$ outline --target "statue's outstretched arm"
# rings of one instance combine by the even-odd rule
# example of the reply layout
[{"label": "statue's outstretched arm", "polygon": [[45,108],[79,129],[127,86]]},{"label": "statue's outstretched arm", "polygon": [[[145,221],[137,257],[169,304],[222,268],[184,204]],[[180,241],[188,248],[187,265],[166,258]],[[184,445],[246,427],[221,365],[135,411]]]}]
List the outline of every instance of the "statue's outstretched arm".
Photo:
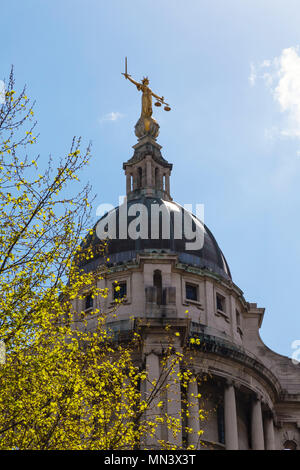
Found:
[{"label": "statue's outstretched arm", "polygon": [[124,75],[126,79],[128,79],[139,88],[140,87],[140,83],[136,82],[129,74],[124,73],[123,75]]},{"label": "statue's outstretched arm", "polygon": [[164,102],[164,98],[163,96],[161,97],[157,95],[153,92],[152,91],[152,96],[160,101],[164,104],[168,104]]}]

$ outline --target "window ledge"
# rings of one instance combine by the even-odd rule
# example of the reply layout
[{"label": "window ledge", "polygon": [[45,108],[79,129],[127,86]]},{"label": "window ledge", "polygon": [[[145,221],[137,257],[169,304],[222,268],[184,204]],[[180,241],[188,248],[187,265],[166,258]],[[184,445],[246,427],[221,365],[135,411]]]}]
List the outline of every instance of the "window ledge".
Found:
[{"label": "window ledge", "polygon": [[110,302],[110,304],[111,306],[116,305],[130,304],[131,303],[130,299],[126,298],[127,299],[122,300],[122,302],[117,302],[114,300]]},{"label": "window ledge", "polygon": [[212,441],[208,440],[200,439],[200,443],[201,442],[205,445],[202,447],[207,446],[212,446],[218,449],[226,449],[226,445],[223,443],[216,441]]},{"label": "window ledge", "polygon": [[238,333],[242,336],[243,336],[243,332],[241,328],[238,326],[237,329]]},{"label": "window ledge", "polygon": [[92,312],[94,309],[94,307],[90,307],[84,310],[85,315],[86,314]]},{"label": "window ledge", "polygon": [[84,320],[86,317],[86,315],[90,314],[94,309],[93,307],[89,307],[89,308],[81,310],[79,313],[80,320]]},{"label": "window ledge", "polygon": [[197,301],[189,299],[184,299],[184,305],[187,305],[191,304],[197,306],[197,307],[202,308],[202,305],[200,301]]},{"label": "window ledge", "polygon": [[229,315],[225,312],[221,310],[217,309],[216,313],[214,314],[217,316],[222,316],[229,324],[230,320]]}]

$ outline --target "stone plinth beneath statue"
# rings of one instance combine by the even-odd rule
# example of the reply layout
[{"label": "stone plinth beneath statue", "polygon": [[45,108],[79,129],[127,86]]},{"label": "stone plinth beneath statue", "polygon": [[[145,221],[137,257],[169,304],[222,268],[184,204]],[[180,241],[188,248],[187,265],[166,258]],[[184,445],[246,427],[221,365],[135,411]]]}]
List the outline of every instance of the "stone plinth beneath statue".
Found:
[{"label": "stone plinth beneath statue", "polygon": [[159,134],[159,129],[160,127],[156,120],[151,117],[150,118],[144,117],[141,116],[137,122],[135,126],[135,134],[138,138],[140,140],[147,136],[151,137],[155,140]]}]

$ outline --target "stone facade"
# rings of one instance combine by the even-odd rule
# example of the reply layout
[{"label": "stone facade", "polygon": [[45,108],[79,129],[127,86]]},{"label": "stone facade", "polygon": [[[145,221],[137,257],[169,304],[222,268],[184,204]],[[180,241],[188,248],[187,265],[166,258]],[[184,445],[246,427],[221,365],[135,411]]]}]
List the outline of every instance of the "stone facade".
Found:
[{"label": "stone facade", "polygon": [[[133,242],[113,241],[110,268],[98,287],[109,288],[109,296],[101,301],[99,307],[106,310],[114,304],[113,284],[116,280],[125,287],[126,298],[118,310],[117,319],[112,315],[108,319],[109,327],[124,338],[135,326],[136,318],[141,320],[144,344],[140,360],[145,365],[151,377],[155,378],[159,373],[162,336],[166,323],[181,333],[177,345],[178,351],[192,337],[200,339],[200,344],[195,350],[194,373],[199,379],[199,385],[192,383],[190,393],[200,392],[202,397],[196,407],[204,407],[208,413],[206,421],[200,422],[194,413],[189,419],[194,431],[190,436],[179,435],[176,443],[196,444],[198,429],[204,429],[201,449],[269,449],[300,448],[300,365],[295,365],[290,358],[282,356],[270,350],[262,341],[259,334],[264,315],[264,309],[246,301],[241,290],[232,280],[226,260],[209,230],[204,227],[206,237],[203,248],[196,253],[185,253],[181,245],[174,241],[156,240],[145,244],[138,240]],[[155,197],[158,202],[171,201],[169,179],[172,167],[162,156],[159,145],[149,137],[134,147],[134,156],[123,165],[127,178],[127,200],[139,201]],[[78,300],[74,306],[78,311],[85,310],[84,300]],[[86,265],[86,269],[94,269],[100,258]],[[92,317],[88,323],[88,328],[92,330],[94,326]],[[163,428],[161,436],[172,439]]]}]

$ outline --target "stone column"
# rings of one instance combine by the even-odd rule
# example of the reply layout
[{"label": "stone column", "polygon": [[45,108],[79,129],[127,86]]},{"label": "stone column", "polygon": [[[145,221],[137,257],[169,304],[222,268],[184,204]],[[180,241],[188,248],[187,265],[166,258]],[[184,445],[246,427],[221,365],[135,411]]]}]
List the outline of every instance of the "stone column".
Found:
[{"label": "stone column", "polygon": [[252,411],[251,428],[252,450],[264,450],[264,441],[263,422],[262,417],[261,400],[257,397],[255,397],[252,402]]},{"label": "stone column", "polygon": [[141,167],[142,171],[141,176],[140,186],[141,188],[145,188],[146,186],[146,164],[144,163]]},{"label": "stone column", "polygon": [[159,190],[163,191],[163,173],[161,168],[159,168]]},{"label": "stone column", "polygon": [[226,450],[238,450],[238,438],[237,419],[236,406],[235,391],[233,383],[228,381],[225,385],[224,396],[224,408],[225,430],[225,438]]},{"label": "stone column", "polygon": [[154,173],[154,185],[156,190],[163,191],[163,175],[161,167],[156,167]]},{"label": "stone column", "polygon": [[147,188],[151,188],[153,187],[152,180],[152,171],[151,158],[152,157],[148,156],[146,158],[146,184]]},{"label": "stone column", "polygon": [[169,196],[170,194],[170,175],[168,171],[165,176],[165,191],[166,191]]},{"label": "stone column", "polygon": [[275,441],[274,428],[274,424],[273,415],[271,411],[269,411],[266,416],[264,421],[265,441],[265,446],[266,450],[275,450]]},{"label": "stone column", "polygon": [[188,445],[193,445],[195,449],[200,449],[200,444],[199,446],[200,438],[198,432],[200,431],[199,408],[198,387],[197,380],[189,383],[188,388],[188,397],[189,403],[193,406],[189,406],[188,410],[189,414],[188,419],[188,427],[192,429],[192,433],[188,433]]},{"label": "stone column", "polygon": [[133,170],[132,174],[133,178],[133,190],[139,189],[138,188],[138,170],[136,166]]},{"label": "stone column", "polygon": [[126,173],[126,190],[127,196],[131,191],[131,175],[128,173]]},{"label": "stone column", "polygon": [[[151,385],[154,380],[158,381],[160,374],[160,368],[159,359],[158,355],[152,352],[146,356],[146,370],[148,374],[147,376],[146,389],[146,396],[145,398],[147,402],[150,396],[151,396],[151,392],[155,386]],[[159,414],[159,408],[156,407],[159,401],[159,396],[156,396],[151,402],[148,409],[146,411],[146,418],[150,421],[154,421],[156,416]],[[150,434],[146,437],[146,444],[147,448],[152,449],[158,448],[157,440],[161,438],[161,428],[162,427],[158,426],[154,437],[151,437]]]},{"label": "stone column", "polygon": [[180,381],[177,374],[179,374],[180,370],[179,363],[175,363],[175,356],[171,356],[169,360],[169,367],[173,362],[173,373],[170,374],[168,378],[167,401],[167,412],[170,417],[178,419],[180,424],[180,428],[174,437],[172,429],[167,429],[168,442],[175,445],[180,446],[182,445],[182,438],[181,415],[181,409],[182,405],[181,400],[181,388]]}]

